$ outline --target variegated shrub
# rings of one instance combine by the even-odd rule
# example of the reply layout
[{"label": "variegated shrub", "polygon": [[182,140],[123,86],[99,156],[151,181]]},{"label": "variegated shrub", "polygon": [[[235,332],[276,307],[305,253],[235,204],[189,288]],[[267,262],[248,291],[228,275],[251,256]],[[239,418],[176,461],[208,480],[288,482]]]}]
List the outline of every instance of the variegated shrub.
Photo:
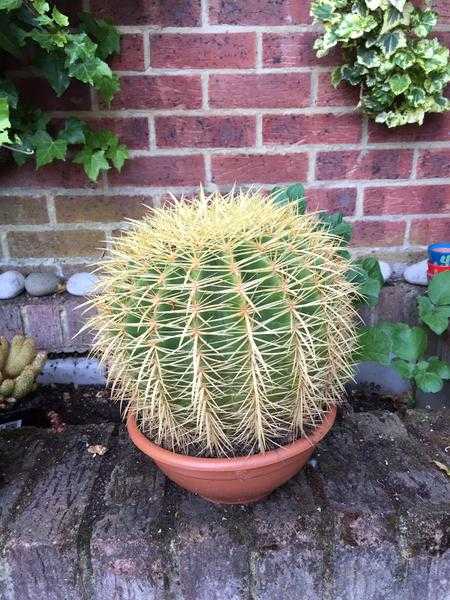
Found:
[{"label": "variegated shrub", "polygon": [[426,114],[443,112],[450,109],[450,102],[444,95],[445,88],[450,80],[449,61],[449,49],[445,47],[435,38],[428,38],[437,22],[437,16],[425,1],[421,9],[407,0],[313,0],[311,10],[316,21],[324,25],[325,33],[314,43],[318,56],[323,58],[333,47],[340,46],[346,63],[333,70],[332,81],[336,87],[343,81],[361,88],[359,107],[377,122],[393,127],[413,123],[422,124]]}]

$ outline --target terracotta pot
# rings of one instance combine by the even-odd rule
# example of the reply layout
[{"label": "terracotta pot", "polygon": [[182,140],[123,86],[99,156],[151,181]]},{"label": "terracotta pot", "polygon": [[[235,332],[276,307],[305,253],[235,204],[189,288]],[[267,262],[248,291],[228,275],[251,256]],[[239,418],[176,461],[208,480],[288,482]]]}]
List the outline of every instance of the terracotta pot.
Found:
[{"label": "terracotta pot", "polygon": [[247,504],[261,500],[296,474],[307,462],[320,440],[328,433],[334,422],[336,415],[335,406],[325,417],[324,421],[318,426],[308,438],[302,438],[287,446],[263,453],[244,457],[224,458],[214,458],[194,457],[175,453],[162,448],[152,442],[138,430],[134,416],[130,414],[127,419],[127,428],[131,439],[138,448],[151,457],[160,469],[173,481],[182,487],[212,502],[230,504]]}]

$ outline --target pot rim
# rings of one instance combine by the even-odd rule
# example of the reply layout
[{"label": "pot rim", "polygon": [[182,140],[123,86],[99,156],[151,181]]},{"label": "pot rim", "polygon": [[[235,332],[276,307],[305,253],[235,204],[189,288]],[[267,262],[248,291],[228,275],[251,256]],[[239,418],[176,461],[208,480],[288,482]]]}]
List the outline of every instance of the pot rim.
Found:
[{"label": "pot rim", "polygon": [[289,459],[316,446],[332,427],[336,416],[337,409],[334,405],[324,416],[323,420],[308,437],[302,437],[288,445],[265,452],[252,455],[226,458],[200,457],[185,455],[165,449],[151,441],[138,429],[134,414],[129,411],[126,424],[129,435],[134,444],[142,451],[154,460],[174,467],[201,470],[213,470],[258,468]]}]

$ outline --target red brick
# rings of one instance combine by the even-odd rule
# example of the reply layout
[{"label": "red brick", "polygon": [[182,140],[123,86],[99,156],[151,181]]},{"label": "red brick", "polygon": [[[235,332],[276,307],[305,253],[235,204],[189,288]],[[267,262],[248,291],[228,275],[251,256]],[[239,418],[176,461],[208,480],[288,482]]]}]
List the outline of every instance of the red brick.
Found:
[{"label": "red brick", "polygon": [[88,179],[81,166],[68,162],[61,163],[59,161],[55,163],[36,170],[33,159],[30,159],[26,164],[20,167],[13,166],[0,170],[0,188],[7,188],[24,187],[32,189],[65,188],[75,187],[76,188],[93,188],[101,185],[95,184]]},{"label": "red brick", "polygon": [[75,351],[84,348],[88,349],[92,347],[95,335],[95,331],[91,328],[81,331],[89,318],[94,315],[96,311],[93,307],[86,308],[84,304],[87,298],[83,297],[74,297],[67,294],[64,303],[65,320],[68,331],[64,331],[65,347],[73,347]]},{"label": "red brick", "polygon": [[330,73],[319,73],[317,96],[316,104],[319,106],[352,106],[356,107],[359,101],[360,89],[343,83],[336,88],[332,84],[330,79],[331,75]]},{"label": "red brick", "polygon": [[79,81],[73,80],[62,96],[58,97],[47,81],[36,77],[24,78],[15,77],[14,82],[20,93],[21,98],[26,104],[35,105],[38,101],[38,107],[42,110],[46,111],[65,110],[70,111],[89,110],[91,106],[90,91],[89,86]]},{"label": "red brick", "polygon": [[365,190],[364,205],[364,214],[369,215],[437,213],[450,212],[450,186],[422,186],[397,187],[369,188]]},{"label": "red brick", "polygon": [[139,186],[154,186],[158,187],[177,186],[190,186],[197,185],[205,178],[203,157],[199,155],[191,155],[187,156],[166,156],[136,157],[126,162],[121,174],[110,172],[108,176],[110,182],[116,186],[124,186],[128,185]]},{"label": "red brick", "polygon": [[276,68],[316,66],[337,65],[340,61],[340,53],[336,51],[323,58],[317,58],[316,53],[313,47],[315,39],[318,37],[318,33],[308,32],[294,33],[263,33],[263,64],[267,67]]},{"label": "red brick", "polygon": [[26,335],[33,337],[39,350],[53,351],[63,345],[63,334],[60,320],[59,307],[58,303],[54,302],[50,303],[44,304],[31,304],[24,307],[24,311],[26,315],[25,325],[25,331]]},{"label": "red brick", "polygon": [[417,169],[417,176],[425,178],[448,177],[450,176],[450,149],[434,149],[432,150],[424,151],[419,154],[419,157]]},{"label": "red brick", "polygon": [[151,197],[147,196],[58,196],[54,199],[57,222],[62,223],[89,222],[89,221],[100,222],[118,222],[127,219],[141,218],[148,210],[144,205],[150,206],[152,202]]},{"label": "red brick", "polygon": [[411,226],[410,237],[410,243],[413,244],[427,245],[442,240],[448,240],[450,232],[450,218],[447,217],[443,218],[430,219],[414,221]]},{"label": "red brick", "polygon": [[209,117],[160,117],[155,120],[157,147],[193,147],[197,148],[216,147],[243,147],[255,145],[256,126],[255,117],[225,116],[213,116]]},{"label": "red brick", "polygon": [[120,41],[120,53],[113,56],[110,62],[111,69],[120,70],[141,71],[145,70],[144,53],[144,39],[142,34],[122,34]]},{"label": "red brick", "polygon": [[353,229],[352,246],[397,246],[403,244],[406,223],[402,221],[358,221],[353,223]]},{"label": "red brick", "polygon": [[294,0],[210,0],[210,22],[214,24],[249,25],[292,25],[309,23],[311,20],[309,14],[309,2]]},{"label": "red brick", "polygon": [[121,142],[125,144],[131,149],[148,149],[149,145],[149,134],[148,119],[144,117],[132,117],[128,118],[102,118],[86,119],[89,125],[93,130],[108,129],[117,134]]},{"label": "red brick", "polygon": [[20,231],[8,232],[7,237],[8,243],[11,256],[15,258],[32,257],[46,258],[80,256],[95,256],[99,257],[102,253],[105,246],[105,237],[103,232],[91,230],[65,230],[63,231]]},{"label": "red brick", "polygon": [[150,36],[150,44],[151,66],[159,68],[242,68],[255,66],[256,58],[256,38],[254,33],[218,34],[167,34]]},{"label": "red brick", "polygon": [[46,199],[43,197],[9,196],[7,197],[0,197],[0,224],[4,225],[29,224],[39,224],[48,223],[48,216],[46,204]]},{"label": "red brick", "polygon": [[428,114],[425,118],[423,126],[413,125],[408,125],[390,129],[383,125],[370,122],[369,127],[369,142],[409,142],[432,141],[447,141],[450,137],[450,112],[440,114]]},{"label": "red brick", "polygon": [[214,107],[231,108],[287,108],[306,107],[310,104],[310,96],[311,86],[310,75],[305,73],[269,73],[271,74],[231,75],[214,75],[210,77],[209,88],[210,105]]},{"label": "red brick", "polygon": [[188,27],[201,25],[201,0],[129,0],[125,1],[111,0],[91,0],[90,5],[92,13],[99,17],[112,19],[116,24],[125,25],[148,25],[164,27]]},{"label": "red brick", "polygon": [[450,24],[450,8],[448,0],[432,0],[432,6],[435,11],[439,13],[439,24]]},{"label": "red brick", "polygon": [[121,76],[121,89],[112,103],[112,108],[117,109],[123,108],[128,109],[163,109],[174,108],[193,109],[201,107],[202,95],[200,77],[194,76],[138,76]]},{"label": "red brick", "polygon": [[230,184],[234,183],[257,184],[298,181],[306,178],[308,170],[308,156],[304,153],[294,154],[267,154],[227,156],[212,156],[212,177],[214,182],[220,184]]},{"label": "red brick", "polygon": [[323,152],[318,153],[316,164],[316,179],[321,180],[356,179],[391,179],[408,178],[412,170],[413,152],[408,150],[383,150],[363,151],[345,151]]},{"label": "red brick", "polygon": [[339,115],[331,114],[291,115],[266,115],[263,119],[263,137],[265,143],[280,144],[319,144],[342,143],[357,143],[361,141],[362,133],[362,124],[361,117],[353,113]]},{"label": "red brick", "polygon": [[307,193],[307,203],[309,211],[313,211],[322,210],[332,212],[339,212],[347,216],[354,214],[356,203],[357,192],[355,188],[310,188]]}]

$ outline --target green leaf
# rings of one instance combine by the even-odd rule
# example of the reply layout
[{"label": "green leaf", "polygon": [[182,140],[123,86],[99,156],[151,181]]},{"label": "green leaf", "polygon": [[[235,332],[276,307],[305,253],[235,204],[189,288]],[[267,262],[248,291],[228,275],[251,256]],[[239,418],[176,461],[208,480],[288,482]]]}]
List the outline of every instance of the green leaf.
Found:
[{"label": "green leaf", "polygon": [[35,146],[36,167],[39,168],[47,164],[51,163],[56,159],[64,160],[66,155],[67,147],[67,142],[63,139],[58,139],[54,140],[46,131],[39,131],[33,138]]},{"label": "green leaf", "polygon": [[65,61],[62,56],[55,54],[49,54],[45,53],[36,60],[36,65],[51,85],[58,97],[62,95],[67,89],[70,83],[70,79],[65,66]]},{"label": "green leaf", "polygon": [[392,350],[398,358],[411,362],[415,362],[421,358],[425,352],[428,344],[427,335],[424,329],[420,327],[410,327],[409,325],[402,323],[391,324],[393,329],[392,338]]},{"label": "green leaf", "polygon": [[311,13],[313,17],[320,21],[326,21],[330,19],[334,13],[335,8],[331,2],[325,0],[323,1],[314,1],[311,6]]},{"label": "green leaf", "polygon": [[392,31],[380,36],[380,37],[377,43],[382,50],[385,56],[389,59],[398,49],[407,47],[407,40],[405,34],[401,31]]},{"label": "green leaf", "polygon": [[71,117],[66,120],[64,127],[59,134],[59,138],[66,140],[68,144],[83,144],[86,140],[86,136],[87,124],[75,117]]},{"label": "green leaf", "polygon": [[19,8],[22,4],[22,0],[0,0],[0,10],[10,11]]},{"label": "green leaf", "polygon": [[93,181],[97,180],[100,172],[108,170],[110,167],[105,155],[105,150],[97,150],[93,152],[89,148],[85,148],[78,153],[74,158],[74,162],[78,164],[82,164],[85,172],[89,178]]},{"label": "green leaf", "polygon": [[49,6],[48,2],[45,1],[47,0],[32,0],[32,3],[35,10],[41,15],[49,11]]},{"label": "green leaf", "polygon": [[401,12],[404,10],[405,6],[406,0],[389,0],[390,4],[394,7],[399,11]]},{"label": "green leaf", "polygon": [[442,390],[443,386],[443,382],[441,377],[434,373],[427,371],[419,373],[415,376],[415,381],[419,389],[427,393],[436,393]]},{"label": "green leaf", "polygon": [[401,94],[407,90],[411,84],[411,78],[406,74],[396,74],[389,78],[389,86],[393,93],[397,96]]},{"label": "green leaf", "polygon": [[441,360],[437,357],[430,357],[428,360],[428,368],[429,372],[435,373],[441,378],[445,380],[450,379],[450,364],[447,363]]},{"label": "green leaf", "polygon": [[106,154],[108,159],[110,160],[116,169],[120,172],[125,162],[129,157],[129,153],[128,149],[125,145],[121,144],[117,146],[109,149]]},{"label": "green leaf", "polygon": [[81,33],[79,34],[74,34],[70,35],[65,51],[66,55],[66,64],[68,67],[78,62],[92,61],[95,57],[97,46],[89,37],[86,33]]},{"label": "green leaf", "polygon": [[380,324],[370,327],[363,327],[360,332],[359,341],[359,350],[357,354],[356,360],[361,361],[373,361],[385,365],[391,364],[392,342],[392,331],[388,324]]},{"label": "green leaf", "polygon": [[449,325],[450,311],[450,306],[435,306],[427,296],[421,296],[418,300],[419,315],[422,321],[434,332],[438,335],[440,335],[446,331]]},{"label": "green leaf", "polygon": [[362,65],[368,68],[372,68],[379,67],[381,63],[381,59],[375,49],[371,48],[372,49],[365,49],[363,48],[358,50],[357,58],[357,62]]},{"label": "green leaf", "polygon": [[54,6],[52,9],[52,17],[55,22],[62,27],[67,27],[69,24],[69,20],[67,16],[63,14]]},{"label": "green leaf", "polygon": [[384,13],[383,24],[381,31],[381,34],[383,34],[390,31],[399,25],[404,23],[405,17],[404,13],[393,6],[389,6]]},{"label": "green leaf", "polygon": [[9,105],[7,97],[0,97],[0,131],[2,138],[2,143],[10,141],[7,131],[11,126],[9,114]]},{"label": "green leaf", "polygon": [[120,53],[120,34],[115,26],[109,21],[101,19],[95,19],[88,13],[83,13],[81,17],[82,24],[88,34],[95,39],[98,46],[97,55],[103,60],[115,53]]},{"label": "green leaf", "polygon": [[434,276],[431,280],[428,287],[428,294],[432,302],[436,305],[450,305],[450,271],[445,271]]},{"label": "green leaf", "polygon": [[120,88],[120,84],[119,79],[116,74],[112,73],[111,76],[99,77],[94,80],[95,86],[98,90],[103,99],[109,105],[112,99],[117,92]]},{"label": "green leaf", "polygon": [[408,380],[412,378],[415,370],[415,365],[401,359],[394,359],[392,362],[392,366],[398,373],[402,378]]}]

